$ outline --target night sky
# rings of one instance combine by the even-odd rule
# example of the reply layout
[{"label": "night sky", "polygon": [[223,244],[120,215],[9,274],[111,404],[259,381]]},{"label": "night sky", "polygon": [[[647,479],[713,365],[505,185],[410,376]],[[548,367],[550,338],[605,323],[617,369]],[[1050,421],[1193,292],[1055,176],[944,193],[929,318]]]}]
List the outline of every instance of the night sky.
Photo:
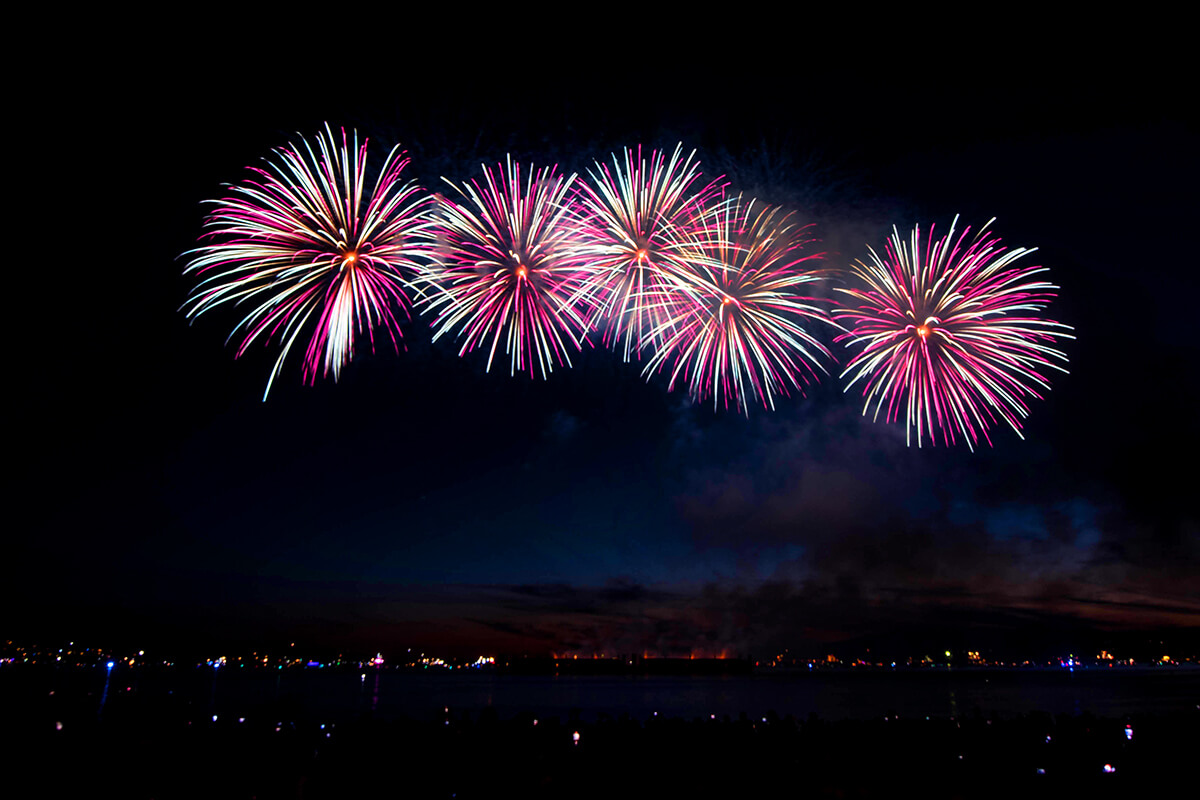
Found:
[{"label": "night sky", "polygon": [[[1195,316],[1196,127],[1184,121],[1196,93],[1179,47],[1116,30],[1067,39],[1037,31],[923,46],[838,28],[828,44],[804,29],[793,44],[747,40],[732,50],[690,39],[666,53],[625,38],[600,58],[565,39],[495,53],[433,33],[434,21],[403,34],[421,45],[337,62],[228,37],[195,45],[168,40],[129,49],[81,38],[57,55],[70,69],[29,79],[14,100],[29,111],[8,136],[18,182],[5,193],[35,219],[30,239],[13,227],[16,323],[9,326],[9,519],[1,571],[5,628],[20,636],[125,641],[171,647],[297,642],[313,648],[420,649],[448,654],[577,652],[765,655],[783,647],[811,655],[870,647],[907,656],[944,646],[1044,655],[1162,640],[1196,643],[1200,622],[1200,527],[1195,502],[1198,388]],[[704,173],[811,221],[829,267],[845,267],[900,227],[992,224],[1007,246],[1039,248],[1022,263],[1045,265],[1060,291],[1047,316],[1075,327],[1068,369],[1030,413],[1023,442],[1008,428],[993,429],[994,447],[906,447],[903,426],[871,422],[834,374],[772,411],[712,411],[596,346],[544,381],[485,367],[485,352],[459,358],[453,340],[432,341],[427,316],[406,325],[404,353],[361,351],[339,380],[303,387],[295,361],[261,401],[275,349],[258,348],[238,361],[224,339],[240,316],[210,312],[190,327],[180,309],[193,283],[181,272],[202,228],[204,205],[277,146],[315,134],[326,120],[372,138],[374,164],[398,141],[423,187],[474,177],[506,155],[579,173],[626,145],[697,148]],[[821,332],[843,365],[849,351]]]}]

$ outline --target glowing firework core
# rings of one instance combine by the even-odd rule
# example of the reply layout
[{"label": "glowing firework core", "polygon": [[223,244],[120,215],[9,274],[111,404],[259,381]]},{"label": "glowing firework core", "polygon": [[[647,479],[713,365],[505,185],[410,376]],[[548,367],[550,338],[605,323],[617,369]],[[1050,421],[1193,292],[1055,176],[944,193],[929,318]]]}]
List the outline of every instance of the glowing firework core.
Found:
[{"label": "glowing firework core", "polygon": [[924,339],[930,335],[932,329],[927,325],[924,324],[917,327],[916,331],[921,338]]}]

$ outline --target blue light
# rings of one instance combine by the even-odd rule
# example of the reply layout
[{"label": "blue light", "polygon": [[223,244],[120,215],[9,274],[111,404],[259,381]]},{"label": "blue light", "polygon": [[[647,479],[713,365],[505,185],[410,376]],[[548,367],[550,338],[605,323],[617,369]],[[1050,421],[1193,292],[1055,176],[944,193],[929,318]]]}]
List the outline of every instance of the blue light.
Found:
[{"label": "blue light", "polygon": [[107,668],[108,670],[112,670],[115,666],[115,662],[111,661],[107,662]]}]

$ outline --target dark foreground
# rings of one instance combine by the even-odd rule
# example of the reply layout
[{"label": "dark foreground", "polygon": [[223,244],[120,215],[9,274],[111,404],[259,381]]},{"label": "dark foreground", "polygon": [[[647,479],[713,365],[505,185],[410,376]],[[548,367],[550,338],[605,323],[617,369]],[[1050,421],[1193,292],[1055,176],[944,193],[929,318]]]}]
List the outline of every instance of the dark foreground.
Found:
[{"label": "dark foreground", "polygon": [[990,719],[976,712],[959,719],[887,719],[841,722],[774,716],[637,720],[621,715],[584,723],[576,717],[536,719],[530,714],[503,720],[486,710],[478,714],[441,713],[433,719],[384,721],[367,717],[335,723],[309,718],[300,709],[278,701],[246,710],[246,717],[204,714],[191,702],[108,702],[103,713],[51,697],[8,697],[3,712],[4,789],[22,789],[49,797],[195,798],[506,797],[742,797],[768,790],[804,797],[892,797],[912,788],[923,798],[1027,796],[1138,797],[1156,789],[1193,784],[1200,744],[1200,712],[1121,719],[1039,714]]}]

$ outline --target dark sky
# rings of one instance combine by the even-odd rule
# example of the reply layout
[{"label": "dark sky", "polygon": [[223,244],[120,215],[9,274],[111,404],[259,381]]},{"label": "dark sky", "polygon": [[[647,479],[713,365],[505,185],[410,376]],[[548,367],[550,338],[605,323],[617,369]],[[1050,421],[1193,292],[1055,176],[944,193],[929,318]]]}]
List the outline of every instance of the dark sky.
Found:
[{"label": "dark sky", "polygon": [[[32,188],[33,231],[13,235],[16,316],[11,327],[9,461],[15,466],[3,577],[5,627],[22,636],[102,637],[170,644],[300,641],[311,646],[431,649],[449,653],[569,651],[765,654],[780,646],[811,654],[871,644],[903,654],[945,646],[1053,652],[1174,635],[1194,643],[1200,623],[1200,530],[1194,503],[1197,389],[1194,323],[1197,131],[1183,120],[1195,94],[1178,48],[1139,32],[962,34],[957,44],[848,29],[725,46],[690,39],[666,52],[625,39],[610,48],[558,38],[494,53],[438,33],[432,15],[404,46],[341,59],[249,44],[233,34],[193,44],[164,38],[133,49],[80,38],[57,56],[70,69],[29,79],[15,101],[30,112],[10,131],[11,199]],[[696,148],[705,173],[812,221],[828,267],[843,267],[883,244],[892,227],[986,223],[1011,246],[1032,247],[1061,290],[1048,315],[1075,328],[1069,370],[1032,409],[1023,440],[996,428],[993,448],[905,447],[903,426],[869,422],[835,377],[769,411],[713,412],[600,348],[544,381],[485,371],[483,354],[460,359],[452,341],[431,344],[427,317],[405,328],[406,353],[363,353],[337,382],[303,387],[294,368],[260,401],[274,351],[232,359],[233,313],[207,315],[190,328],[179,309],[191,287],[180,254],[196,244],[207,200],[276,147],[327,122],[371,136],[376,160],[400,141],[424,187],[468,178],[506,155],[580,173],[625,145]]]}]

